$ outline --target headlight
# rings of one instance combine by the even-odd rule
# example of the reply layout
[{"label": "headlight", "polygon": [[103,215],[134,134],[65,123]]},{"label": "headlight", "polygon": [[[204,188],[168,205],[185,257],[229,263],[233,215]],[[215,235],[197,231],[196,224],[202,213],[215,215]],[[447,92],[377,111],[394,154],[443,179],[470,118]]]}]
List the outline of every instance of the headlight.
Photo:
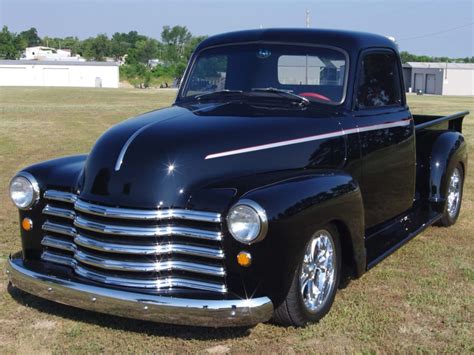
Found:
[{"label": "headlight", "polygon": [[15,205],[20,209],[24,209],[23,210],[31,208],[38,200],[40,196],[39,186],[35,178],[30,174],[25,172],[21,172],[12,179],[10,185],[10,196]]},{"label": "headlight", "polygon": [[240,201],[231,208],[227,216],[227,225],[232,236],[238,241],[245,244],[251,244],[262,240],[266,235],[268,228],[268,222],[265,210],[260,205],[253,201],[244,199]]}]

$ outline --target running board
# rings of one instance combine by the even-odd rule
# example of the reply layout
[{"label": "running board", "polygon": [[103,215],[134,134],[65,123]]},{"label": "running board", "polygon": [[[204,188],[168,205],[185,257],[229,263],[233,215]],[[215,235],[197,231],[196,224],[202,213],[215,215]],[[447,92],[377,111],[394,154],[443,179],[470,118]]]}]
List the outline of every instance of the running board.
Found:
[{"label": "running board", "polygon": [[441,214],[436,212],[423,210],[419,208],[410,209],[405,215],[400,216],[389,222],[377,228],[370,233],[365,242],[367,253],[367,269],[370,269],[376,265],[401,247],[416,236],[435,223],[441,218]]}]

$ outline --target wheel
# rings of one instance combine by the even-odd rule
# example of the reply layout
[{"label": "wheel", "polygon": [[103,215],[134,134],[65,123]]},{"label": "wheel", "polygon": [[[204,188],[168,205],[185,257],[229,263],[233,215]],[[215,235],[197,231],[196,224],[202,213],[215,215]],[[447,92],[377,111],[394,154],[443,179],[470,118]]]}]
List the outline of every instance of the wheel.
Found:
[{"label": "wheel", "polygon": [[447,227],[455,224],[458,218],[460,212],[462,199],[464,178],[463,168],[459,163],[449,173],[449,177],[447,181],[446,192],[446,201],[442,217],[439,221],[438,225]]},{"label": "wheel", "polygon": [[309,240],[306,245],[298,266],[294,274],[291,286],[285,300],[275,309],[273,319],[278,324],[289,326],[303,326],[310,322],[315,322],[319,320],[327,314],[333,303],[340,279],[341,271],[341,249],[338,232],[331,224],[318,230]]}]

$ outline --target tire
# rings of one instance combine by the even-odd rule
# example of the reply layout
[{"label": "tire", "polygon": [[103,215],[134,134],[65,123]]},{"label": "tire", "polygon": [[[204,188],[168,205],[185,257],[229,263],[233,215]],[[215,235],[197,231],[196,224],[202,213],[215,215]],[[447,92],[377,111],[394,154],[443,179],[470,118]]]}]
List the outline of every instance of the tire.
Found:
[{"label": "tire", "polygon": [[441,226],[448,227],[456,223],[461,209],[463,191],[464,177],[464,172],[462,167],[459,163],[447,173],[448,178],[444,189],[446,196],[446,201],[441,219],[438,221],[437,225]]},{"label": "tire", "polygon": [[[341,258],[341,247],[338,233],[336,228],[330,224],[317,230],[307,242],[305,247],[300,257],[300,261],[295,271],[289,291],[284,301],[275,309],[273,317],[274,322],[281,325],[301,327],[313,322],[317,322],[327,314],[333,303],[338,287],[340,280],[342,267]],[[313,274],[312,281],[321,280],[319,275],[325,275],[319,271],[324,269],[323,263],[324,257],[318,258],[320,267],[312,268],[305,260],[309,261],[308,250],[321,250],[322,247],[328,250],[332,248],[332,257],[326,257],[325,260],[332,259],[333,273],[329,272],[332,277],[326,278],[322,276],[322,279],[327,280],[326,290],[321,297],[321,302],[311,303],[310,300],[314,299],[314,287],[310,283],[303,280],[309,280]],[[329,242],[329,247],[324,245],[324,241]],[[319,243],[314,241],[319,239]],[[330,266],[325,269],[329,270]],[[326,261],[325,265],[329,265]],[[312,289],[313,293],[309,293]],[[318,296],[315,297],[319,300]]]}]

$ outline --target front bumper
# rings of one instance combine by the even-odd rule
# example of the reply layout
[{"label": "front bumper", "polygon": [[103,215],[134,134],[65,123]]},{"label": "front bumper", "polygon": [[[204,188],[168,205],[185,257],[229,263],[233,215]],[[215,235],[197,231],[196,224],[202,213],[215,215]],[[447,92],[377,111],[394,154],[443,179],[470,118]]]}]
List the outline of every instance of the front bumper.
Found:
[{"label": "front bumper", "polygon": [[269,320],[273,311],[273,304],[269,298],[263,297],[241,300],[203,300],[169,297],[130,292],[89,285],[37,272],[25,267],[20,257],[10,257],[7,263],[7,272],[10,282],[16,287],[26,292],[55,302],[88,310],[131,318],[165,323],[198,326],[222,327],[243,326],[252,325]]}]

